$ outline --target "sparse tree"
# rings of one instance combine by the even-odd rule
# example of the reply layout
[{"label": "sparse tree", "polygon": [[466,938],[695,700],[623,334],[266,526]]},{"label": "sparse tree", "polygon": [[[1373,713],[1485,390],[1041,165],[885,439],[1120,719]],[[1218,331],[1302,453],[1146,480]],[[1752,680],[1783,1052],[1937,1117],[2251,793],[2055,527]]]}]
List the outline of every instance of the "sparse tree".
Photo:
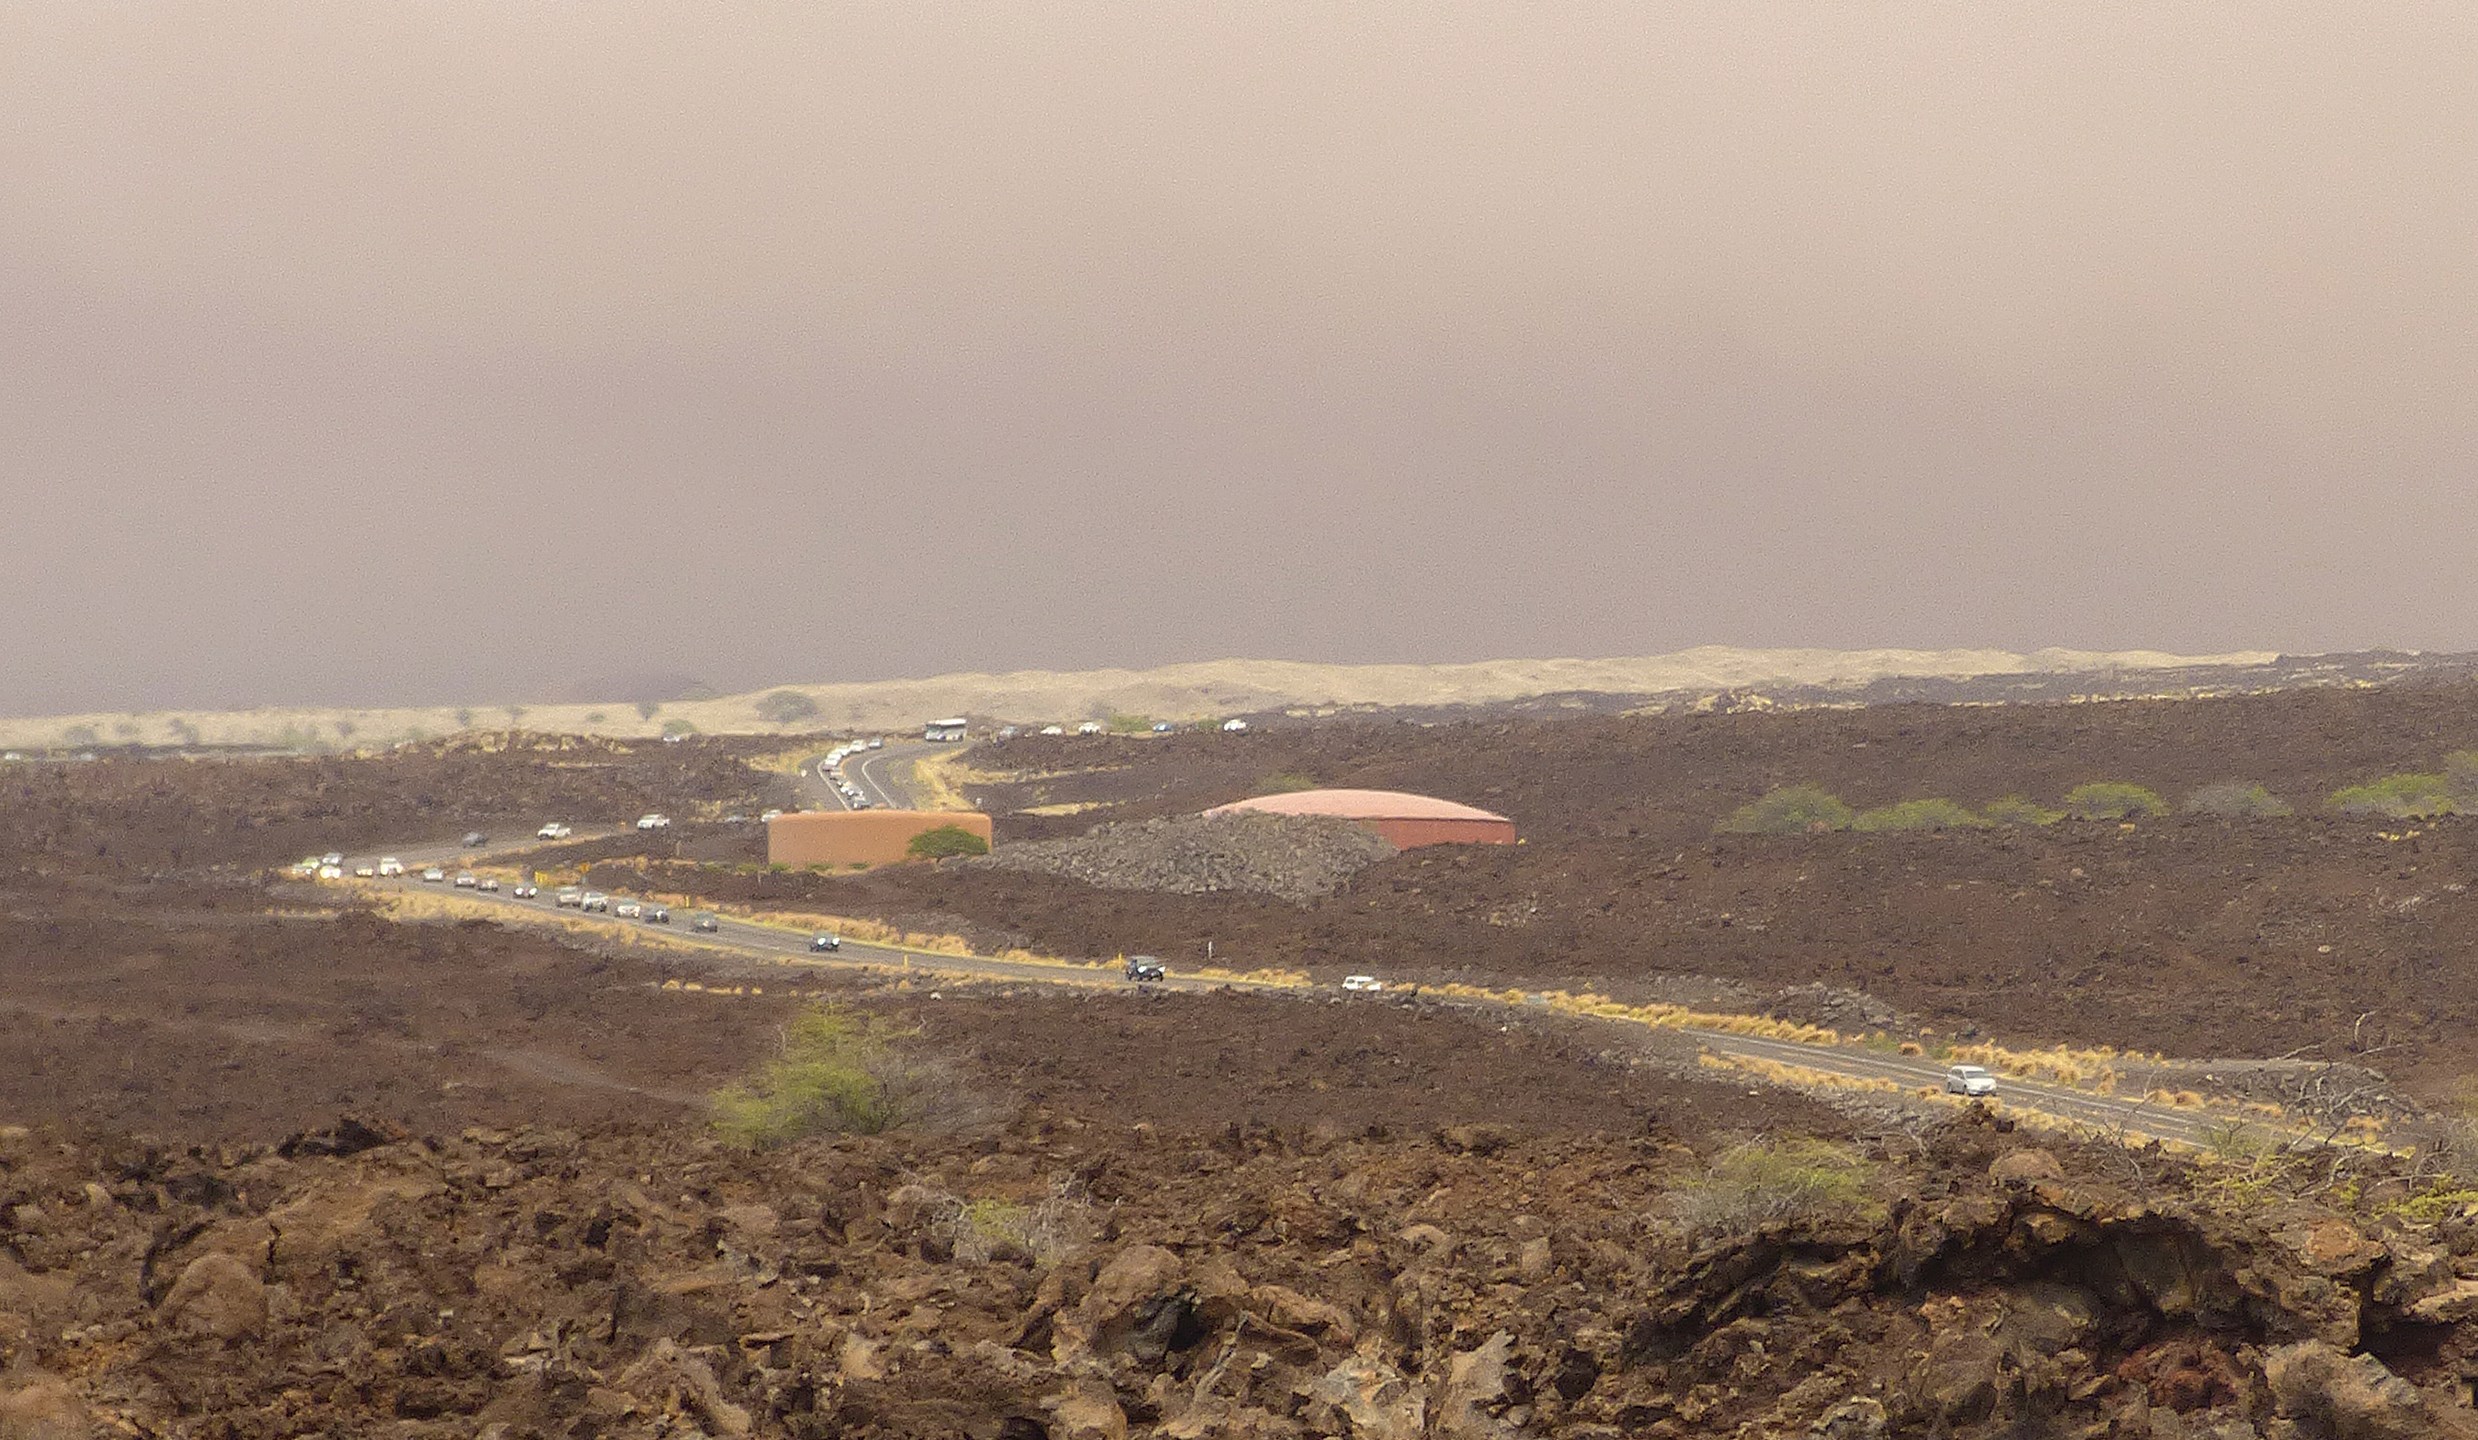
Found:
[{"label": "sparse tree", "polygon": [[527,713],[527,707],[520,704],[510,704],[503,707],[508,719],[511,728],[517,727]]},{"label": "sparse tree", "polygon": [[811,697],[801,692],[788,689],[779,689],[760,698],[754,705],[760,718],[772,724],[786,726],[815,717],[819,712],[819,707]]},{"label": "sparse tree", "polygon": [[460,708],[455,711],[454,718],[460,729],[470,729],[474,723],[475,713],[471,708]]},{"label": "sparse tree", "polygon": [[636,711],[642,720],[651,720],[662,710],[662,702],[653,700],[641,700],[635,703]]},{"label": "sparse tree", "polygon": [[977,834],[958,825],[948,824],[924,831],[914,836],[907,845],[907,853],[914,858],[934,861],[954,857],[987,855],[990,848],[989,843]]},{"label": "sparse tree", "polygon": [[1856,817],[1847,803],[1817,785],[1803,784],[1776,789],[1732,813],[1716,828],[1725,833],[1789,835],[1850,829]]}]

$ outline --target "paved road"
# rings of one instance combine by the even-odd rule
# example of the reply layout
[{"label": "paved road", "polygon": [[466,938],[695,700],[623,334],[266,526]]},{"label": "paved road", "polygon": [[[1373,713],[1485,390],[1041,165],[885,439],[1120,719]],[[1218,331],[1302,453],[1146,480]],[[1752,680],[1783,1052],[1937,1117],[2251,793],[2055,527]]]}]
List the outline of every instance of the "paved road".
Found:
[{"label": "paved road", "polygon": [[[811,951],[813,933],[719,916],[715,932],[698,932],[689,928],[694,909],[674,907],[668,926],[560,908],[554,904],[554,888],[546,888],[534,899],[519,899],[510,891],[490,892],[452,887],[454,869],[448,869],[449,881],[423,882],[418,877],[425,864],[449,866],[465,857],[460,853],[441,854],[438,847],[412,847],[386,852],[403,859],[412,872],[400,879],[353,882],[383,892],[428,892],[505,910],[511,921],[583,920],[617,934],[652,931],[738,955],[824,969],[893,970],[1038,984],[1117,987],[1127,985],[1116,969],[942,954],[845,938],[834,952]],[[1178,991],[1204,991],[1220,988],[1275,990],[1287,987],[1263,982],[1173,976],[1155,987]],[[376,861],[367,856],[348,859],[350,867]],[[624,892],[610,892],[614,904],[631,897]]]},{"label": "paved road", "polygon": [[[841,772],[873,807],[884,809],[909,809],[914,802],[907,790],[889,777],[894,765],[934,749],[924,742],[890,741],[883,749],[862,751],[847,758]],[[827,766],[824,752],[802,762],[799,778],[805,803],[816,809],[852,809],[836,782],[836,772]]]},{"label": "paved road", "polygon": [[[581,919],[618,933],[651,929],[729,954],[822,969],[889,970],[1021,983],[1115,988],[1127,984],[1114,969],[937,954],[846,939],[835,953],[811,952],[807,933],[718,916],[717,931],[690,931],[691,910],[675,908],[670,926],[557,909],[549,889],[533,900],[418,881],[422,866],[494,859],[501,865],[521,859],[521,850],[474,857],[452,846],[431,845],[392,850],[413,872],[400,880],[355,882],[384,890],[445,891],[470,902],[505,909],[511,920]],[[2199,1144],[2228,1121],[2225,1116],[2175,1109],[2022,1078],[2000,1077],[1998,1099],[2005,1106],[2092,1128],[2104,1134]],[[1932,1059],[1885,1054],[1852,1046],[1809,1045],[1724,1032],[1677,1027],[1716,1055],[1777,1063],[1860,1081],[1888,1081],[1909,1089],[1941,1091],[1945,1066]],[[1330,995],[1329,988],[1173,976],[1155,988],[1191,992],[1225,988]],[[1455,1002],[1522,1013],[1529,1007],[1457,998]],[[575,836],[583,840],[618,832],[605,830]],[[352,857],[347,866],[371,862],[374,857]],[[1611,1020],[1601,1022],[1622,1027],[1634,1022]]]}]

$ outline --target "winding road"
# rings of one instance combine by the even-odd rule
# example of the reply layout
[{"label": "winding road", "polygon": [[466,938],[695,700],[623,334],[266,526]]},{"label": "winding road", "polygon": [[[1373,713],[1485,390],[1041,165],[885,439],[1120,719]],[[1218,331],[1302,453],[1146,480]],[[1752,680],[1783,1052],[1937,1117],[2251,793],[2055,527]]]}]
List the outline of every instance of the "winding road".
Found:
[{"label": "winding road", "polygon": [[[669,926],[556,908],[550,889],[531,900],[417,880],[422,867],[470,864],[502,868],[523,861],[523,848],[476,854],[434,844],[391,851],[410,869],[401,879],[349,881],[371,892],[426,892],[505,914],[510,921],[571,927],[582,924],[617,935],[654,931],[668,940],[739,958],[801,968],[949,976],[969,980],[1120,989],[1128,986],[1115,967],[934,952],[846,939],[835,952],[811,951],[811,932],[719,915],[711,933],[691,930],[693,910],[675,907]],[[2138,1142],[2148,1138],[2200,1146],[2232,1123],[2228,1114],[2173,1108],[2048,1082],[2003,1075],[1997,1097],[2002,1106]],[[1933,1059],[1884,1053],[1850,1045],[1807,1044],[1684,1026],[1665,1026],[1721,1058],[1787,1066],[1862,1084],[1889,1082],[1905,1090],[1941,1092],[1945,1066]],[[1173,974],[1148,988],[1181,993],[1229,988],[1329,998],[1332,988],[1299,983]],[[1425,999],[1537,1018],[1537,1005],[1459,996]],[[1638,1021],[1600,1017],[1591,1020],[1621,1034],[1652,1029]],[[617,833],[616,829],[579,834],[579,840]],[[891,744],[886,751],[864,752],[873,758],[900,753]],[[366,856],[349,859],[347,868],[375,862]],[[1383,995],[1368,995],[1364,1003],[1383,1003]]]}]

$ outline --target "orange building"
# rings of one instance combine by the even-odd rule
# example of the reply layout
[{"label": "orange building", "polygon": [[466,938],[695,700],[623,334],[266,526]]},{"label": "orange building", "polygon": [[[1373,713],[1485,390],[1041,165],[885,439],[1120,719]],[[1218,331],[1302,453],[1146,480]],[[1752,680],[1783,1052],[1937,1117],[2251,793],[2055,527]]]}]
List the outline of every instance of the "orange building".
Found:
[{"label": "orange building", "polygon": [[1257,797],[1210,809],[1205,814],[1258,813],[1321,816],[1351,820],[1377,833],[1401,849],[1444,843],[1514,844],[1517,839],[1516,825],[1507,817],[1451,801],[1401,792],[1349,789],[1314,789]]},{"label": "orange building", "polygon": [[907,846],[917,835],[946,826],[956,826],[988,842],[993,835],[990,817],[977,812],[863,811],[802,811],[782,814],[768,824],[768,862],[793,867],[886,863],[909,858]]}]

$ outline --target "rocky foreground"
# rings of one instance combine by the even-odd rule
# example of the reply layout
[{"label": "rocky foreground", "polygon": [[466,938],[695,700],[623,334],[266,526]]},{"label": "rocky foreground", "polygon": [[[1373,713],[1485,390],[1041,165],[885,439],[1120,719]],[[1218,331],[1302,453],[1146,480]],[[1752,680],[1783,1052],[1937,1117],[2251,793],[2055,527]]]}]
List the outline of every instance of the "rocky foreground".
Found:
[{"label": "rocky foreground", "polygon": [[1709,1173],[1703,1156],[1661,1137],[1530,1139],[1487,1125],[1417,1135],[1233,1130],[1203,1141],[1032,1115],[981,1137],[824,1140],[755,1158],[674,1133],[473,1132],[445,1141],[388,1137],[352,1124],[267,1151],[97,1149],[12,1131],[4,1139],[9,1260],[0,1261],[0,1434],[1058,1437],[1949,1436],[2478,1437],[2467,1388],[2478,1367],[2478,1226],[2456,1216],[2430,1226],[2251,1196],[2243,1214],[2127,1188],[2143,1170],[2095,1151],[2039,1149],[1981,1119],[1867,1161],[1867,1203],[1745,1225],[1677,1203]]}]

